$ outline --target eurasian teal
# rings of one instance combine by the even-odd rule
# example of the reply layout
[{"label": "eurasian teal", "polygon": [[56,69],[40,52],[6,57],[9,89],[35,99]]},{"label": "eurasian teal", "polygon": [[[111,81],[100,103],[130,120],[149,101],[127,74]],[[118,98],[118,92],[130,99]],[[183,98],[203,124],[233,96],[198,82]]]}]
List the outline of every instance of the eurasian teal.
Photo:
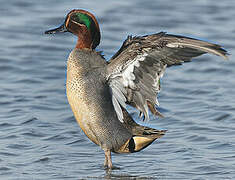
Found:
[{"label": "eurasian teal", "polygon": [[228,53],[219,45],[183,36],[169,34],[162,32],[150,35],[133,37],[129,35],[116,54],[107,62],[101,54],[94,49],[100,44],[100,31],[98,23],[93,14],[84,10],[78,10],[76,9],[69,12],[63,24],[59,27],[45,32],[47,34],[52,34],[60,32],[70,32],[79,37],[75,49],[70,53],[67,64],[67,77],[66,88],[68,101],[76,119],[81,128],[91,141],[100,146],[105,151],[105,166],[112,168],[111,152],[122,153],[130,153],[137,152],[149,146],[152,142],[165,134],[166,130],[159,130],[140,125],[135,122],[126,110],[126,104],[130,105],[138,109],[143,119],[149,120],[149,111],[154,115],[159,116],[163,115],[155,108],[158,103],[156,97],[160,90],[160,80],[166,68],[173,65],[179,65],[190,60],[194,57],[207,53],[211,53],[226,58]]}]

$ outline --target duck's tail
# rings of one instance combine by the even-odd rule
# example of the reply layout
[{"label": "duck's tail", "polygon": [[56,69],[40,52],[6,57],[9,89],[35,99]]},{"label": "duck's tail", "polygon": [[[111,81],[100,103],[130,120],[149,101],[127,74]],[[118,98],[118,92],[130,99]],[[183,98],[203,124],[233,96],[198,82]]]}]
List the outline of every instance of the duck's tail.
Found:
[{"label": "duck's tail", "polygon": [[165,134],[167,130],[159,130],[152,128],[140,125],[136,123],[128,113],[126,110],[123,110],[124,117],[124,121],[123,125],[131,132],[133,136],[117,151],[115,152],[120,153],[132,153],[140,151],[144,149],[154,142],[157,139],[161,137]]}]

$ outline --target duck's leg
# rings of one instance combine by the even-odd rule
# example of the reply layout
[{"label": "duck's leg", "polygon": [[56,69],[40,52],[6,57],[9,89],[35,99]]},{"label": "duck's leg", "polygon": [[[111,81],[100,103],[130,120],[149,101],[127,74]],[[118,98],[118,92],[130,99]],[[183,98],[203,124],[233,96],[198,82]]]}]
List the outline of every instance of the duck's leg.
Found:
[{"label": "duck's leg", "polygon": [[104,164],[105,168],[106,166],[111,169],[112,168],[112,164],[111,151],[109,150],[104,150],[105,154],[105,159]]}]

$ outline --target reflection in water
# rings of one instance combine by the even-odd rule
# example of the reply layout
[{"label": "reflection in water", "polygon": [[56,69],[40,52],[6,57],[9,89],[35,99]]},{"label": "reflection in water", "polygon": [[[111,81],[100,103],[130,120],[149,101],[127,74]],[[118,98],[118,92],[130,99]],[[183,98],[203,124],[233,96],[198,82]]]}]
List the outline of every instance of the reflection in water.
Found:
[{"label": "reflection in water", "polygon": [[155,177],[149,177],[139,176],[131,175],[127,173],[120,173],[114,172],[114,170],[107,169],[106,172],[106,176],[105,174],[104,179],[108,180],[113,179],[125,179],[130,180],[128,179],[132,180],[153,179],[158,179]]}]

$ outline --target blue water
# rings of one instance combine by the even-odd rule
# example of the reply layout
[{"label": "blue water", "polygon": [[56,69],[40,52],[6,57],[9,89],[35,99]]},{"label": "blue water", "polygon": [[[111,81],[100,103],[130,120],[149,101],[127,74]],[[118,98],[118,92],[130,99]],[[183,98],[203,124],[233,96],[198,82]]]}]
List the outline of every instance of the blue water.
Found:
[{"label": "blue water", "polygon": [[[176,1],[164,0],[157,1],[151,0],[147,1],[139,0],[100,1],[50,0],[46,1],[14,0],[5,1],[1,0],[0,13],[0,85],[0,179],[36,179],[122,179],[235,179],[235,63],[234,59],[235,49],[234,41],[235,33],[235,1],[231,0],[222,1],[204,0],[191,1],[185,0]],[[120,168],[112,171],[105,171],[103,167],[104,154],[100,148],[89,141],[76,123],[67,101],[65,92],[66,60],[69,53],[75,45],[76,38],[68,33],[56,36],[43,35],[43,32],[62,23],[66,14],[73,8],[80,8],[88,10],[95,14],[98,19],[102,33],[102,41],[98,49],[103,51],[107,59],[116,52],[127,35],[143,35],[162,31],[204,39],[221,44],[230,52],[229,62],[216,56],[204,55],[182,66],[168,68],[162,80],[162,89],[158,99],[160,103],[160,110],[166,117],[158,120],[151,117],[149,124],[168,130],[167,134],[162,138],[143,151],[135,154],[121,155],[114,154],[113,159],[114,165]],[[133,110],[133,117],[137,117],[137,113]]]}]

